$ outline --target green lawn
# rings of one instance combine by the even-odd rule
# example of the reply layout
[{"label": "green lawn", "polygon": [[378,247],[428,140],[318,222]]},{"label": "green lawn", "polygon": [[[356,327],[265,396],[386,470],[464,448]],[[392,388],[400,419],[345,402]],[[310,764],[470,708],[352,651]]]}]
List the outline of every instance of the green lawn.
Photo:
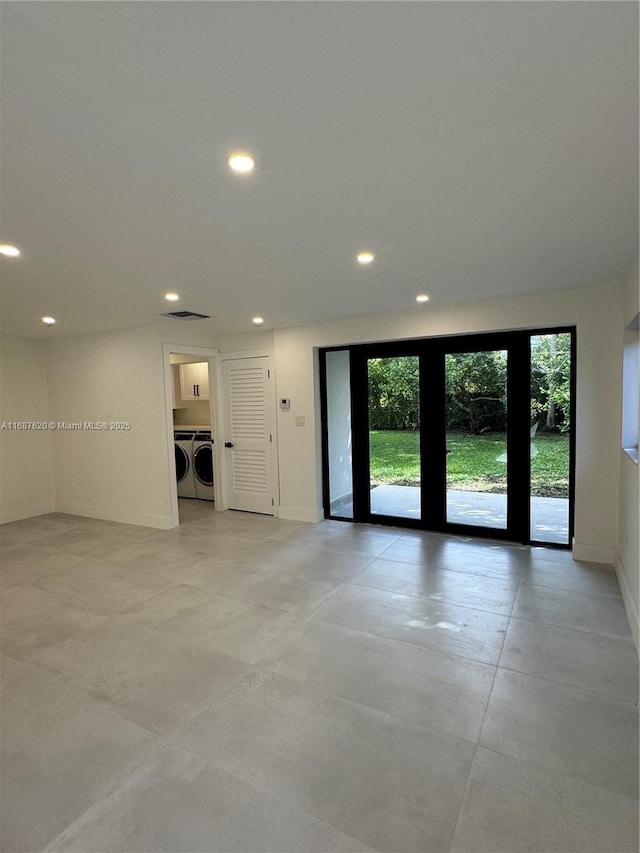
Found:
[{"label": "green lawn", "polygon": [[[449,432],[447,436],[447,474],[450,487],[463,490],[502,493],[506,492],[506,466],[505,461],[506,447],[504,434],[467,435],[461,432]],[[419,436],[417,432],[382,430],[370,432],[371,462],[371,474],[372,484],[418,485],[420,481],[419,462]],[[535,436],[533,443],[536,452],[531,461],[532,471],[532,493],[537,496],[568,497],[568,485],[569,438],[565,435],[544,434]]]}]

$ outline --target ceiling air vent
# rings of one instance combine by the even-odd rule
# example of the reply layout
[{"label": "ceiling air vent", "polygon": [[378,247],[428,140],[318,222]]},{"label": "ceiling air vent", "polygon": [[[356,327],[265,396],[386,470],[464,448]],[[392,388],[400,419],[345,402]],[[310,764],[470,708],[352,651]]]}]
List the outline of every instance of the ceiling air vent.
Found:
[{"label": "ceiling air vent", "polygon": [[202,319],[209,319],[211,316],[189,311],[176,311],[162,314],[161,316],[163,316],[184,321],[190,321]]}]

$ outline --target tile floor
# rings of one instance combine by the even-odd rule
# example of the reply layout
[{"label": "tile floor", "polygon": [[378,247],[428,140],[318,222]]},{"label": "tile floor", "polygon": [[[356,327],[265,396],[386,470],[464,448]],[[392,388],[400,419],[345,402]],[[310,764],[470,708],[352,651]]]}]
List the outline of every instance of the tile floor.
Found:
[{"label": "tile floor", "polygon": [[328,853],[348,851],[625,853],[638,850],[638,662],[614,573],[610,568],[572,562],[568,553],[334,522],[306,525],[232,512],[213,514],[208,504],[181,501],[181,528],[167,532],[56,514],[2,526],[2,850],[98,853],[253,851]]}]

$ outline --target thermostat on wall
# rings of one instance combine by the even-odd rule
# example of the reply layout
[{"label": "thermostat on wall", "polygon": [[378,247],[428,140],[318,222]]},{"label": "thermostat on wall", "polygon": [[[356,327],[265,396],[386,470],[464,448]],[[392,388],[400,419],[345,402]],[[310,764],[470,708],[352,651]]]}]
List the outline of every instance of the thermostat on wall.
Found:
[{"label": "thermostat on wall", "polygon": [[290,408],[290,399],[288,398],[280,398],[280,406],[281,410],[289,410]]}]

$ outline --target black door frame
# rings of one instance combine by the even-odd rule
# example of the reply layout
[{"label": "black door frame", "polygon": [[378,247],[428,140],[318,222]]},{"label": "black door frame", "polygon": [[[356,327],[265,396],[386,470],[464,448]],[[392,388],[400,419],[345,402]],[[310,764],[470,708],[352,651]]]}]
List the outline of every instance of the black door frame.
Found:
[{"label": "black door frame", "polygon": [[[353,522],[386,525],[570,549],[574,530],[576,341],[576,327],[559,327],[417,339],[320,348],[320,369],[323,493],[325,518],[348,520],[331,514],[329,491],[326,366],[325,353],[338,350],[350,352],[352,446]],[[507,529],[458,524],[446,521],[446,480],[445,357],[446,353],[491,351],[507,350]],[[420,368],[420,446],[430,448],[429,454],[421,452],[421,482],[432,487],[421,489],[421,519],[412,519],[371,513],[369,491],[369,429],[367,359],[418,356]],[[569,535],[567,544],[539,542],[530,538],[530,383],[531,359],[530,340],[534,335],[569,333],[571,337],[571,416],[569,474]]]}]

